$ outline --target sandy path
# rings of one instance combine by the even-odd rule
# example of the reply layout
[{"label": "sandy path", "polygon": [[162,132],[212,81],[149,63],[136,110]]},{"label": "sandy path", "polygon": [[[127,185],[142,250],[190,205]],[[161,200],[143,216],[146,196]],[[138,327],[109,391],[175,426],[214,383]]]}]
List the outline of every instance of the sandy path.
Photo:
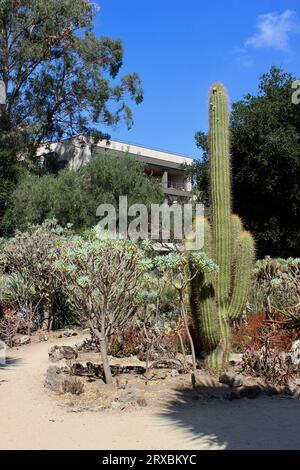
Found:
[{"label": "sandy path", "polygon": [[[11,363],[4,368],[0,368],[0,449],[176,449],[273,448],[300,449],[300,401],[280,398],[265,398],[254,400],[243,400],[236,402],[220,402],[204,405],[197,402],[190,402],[158,413],[144,408],[131,412],[104,412],[95,413],[89,412],[73,413],[60,406],[44,390],[43,381],[48,362],[48,352],[51,342],[27,345],[17,350],[10,350]],[[74,343],[74,338],[70,340],[56,340],[66,344]]]}]

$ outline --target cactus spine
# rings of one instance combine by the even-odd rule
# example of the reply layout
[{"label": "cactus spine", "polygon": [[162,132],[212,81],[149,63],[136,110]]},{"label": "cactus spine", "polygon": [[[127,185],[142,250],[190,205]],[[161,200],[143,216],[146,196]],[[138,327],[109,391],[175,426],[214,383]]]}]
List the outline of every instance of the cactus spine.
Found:
[{"label": "cactus spine", "polygon": [[255,250],[253,238],[249,232],[244,231],[239,217],[231,213],[230,143],[228,101],[226,92],[222,84],[218,83],[211,88],[209,104],[210,124],[209,147],[210,183],[211,209],[212,213],[210,223],[206,220],[204,224],[205,242],[204,250],[215,260],[219,267],[219,273],[215,275],[209,274],[198,276],[194,279],[191,288],[191,310],[197,326],[199,327],[203,345],[206,351],[206,361],[208,368],[216,372],[220,371],[227,363],[230,350],[231,323],[240,317],[244,309],[250,285]]}]

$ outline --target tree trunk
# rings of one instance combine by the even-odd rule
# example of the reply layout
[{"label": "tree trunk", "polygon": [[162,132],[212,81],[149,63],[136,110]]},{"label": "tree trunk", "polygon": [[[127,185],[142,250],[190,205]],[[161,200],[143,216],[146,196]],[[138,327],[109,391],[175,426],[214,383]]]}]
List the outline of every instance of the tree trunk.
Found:
[{"label": "tree trunk", "polygon": [[186,312],[184,304],[184,300],[182,295],[182,293],[180,297],[181,303],[181,311],[185,327],[188,337],[190,345],[192,355],[193,367],[193,371],[191,375],[191,377],[192,387],[195,388],[196,386],[196,381],[197,363],[195,351],[194,344],[190,331]]},{"label": "tree trunk", "polygon": [[44,310],[43,315],[42,330],[44,331],[48,331],[52,330],[53,322],[52,314],[51,313],[48,307]]},{"label": "tree trunk", "polygon": [[112,376],[107,353],[107,344],[106,339],[105,337],[99,339],[101,357],[103,364],[104,373],[105,379],[106,384],[111,384],[112,382]]}]

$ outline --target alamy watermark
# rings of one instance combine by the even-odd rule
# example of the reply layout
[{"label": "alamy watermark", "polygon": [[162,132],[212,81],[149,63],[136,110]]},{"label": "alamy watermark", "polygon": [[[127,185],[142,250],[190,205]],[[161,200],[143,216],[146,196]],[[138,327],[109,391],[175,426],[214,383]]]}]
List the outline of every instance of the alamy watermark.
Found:
[{"label": "alamy watermark", "polygon": [[97,208],[96,215],[101,219],[97,225],[97,230],[100,235],[114,239],[118,238],[134,240],[150,240],[169,243],[184,241],[188,250],[199,250],[203,248],[204,242],[204,204],[193,204],[188,203],[171,205],[166,202],[162,204],[151,204],[150,207],[143,204],[135,204],[128,206],[127,196],[121,196],[119,199],[119,205],[118,210],[111,204],[102,204]]},{"label": "alamy watermark", "polygon": [[292,89],[295,90],[292,95],[292,103],[296,105],[299,105],[300,103],[300,80],[297,80],[292,83]]}]

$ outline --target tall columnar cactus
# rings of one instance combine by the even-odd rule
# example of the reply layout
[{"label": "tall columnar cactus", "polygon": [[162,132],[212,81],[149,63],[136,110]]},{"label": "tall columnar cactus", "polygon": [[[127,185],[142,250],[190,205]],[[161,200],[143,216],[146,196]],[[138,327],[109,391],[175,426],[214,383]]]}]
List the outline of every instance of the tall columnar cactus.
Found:
[{"label": "tall columnar cactus", "polygon": [[243,230],[242,223],[238,216],[231,213],[230,143],[228,101],[226,92],[222,84],[216,83],[211,90],[209,104],[210,122],[209,145],[211,216],[210,222],[204,220],[204,232],[205,236],[204,249],[218,264],[220,271],[216,274],[205,274],[196,276],[193,280],[191,287],[191,311],[199,330],[206,353],[206,360],[208,368],[218,372],[226,365],[230,350],[231,324],[241,316],[245,305],[250,285],[252,267],[254,260],[255,251],[253,238],[249,232]]}]

